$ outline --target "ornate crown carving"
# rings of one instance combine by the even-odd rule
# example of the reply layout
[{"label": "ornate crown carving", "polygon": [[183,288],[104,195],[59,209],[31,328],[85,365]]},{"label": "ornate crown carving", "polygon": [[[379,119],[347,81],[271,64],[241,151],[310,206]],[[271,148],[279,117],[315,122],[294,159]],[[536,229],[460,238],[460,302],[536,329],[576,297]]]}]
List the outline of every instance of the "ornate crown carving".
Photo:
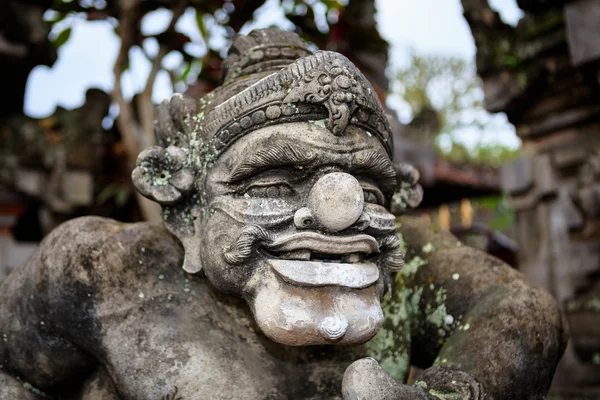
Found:
[{"label": "ornate crown carving", "polygon": [[242,136],[263,126],[285,122],[316,120],[327,118],[327,128],[334,134],[340,135],[349,124],[356,125],[379,138],[391,157],[392,153],[391,130],[379,100],[370,84],[358,69],[345,57],[337,52],[321,51],[312,55],[300,58],[277,72],[270,74],[236,94],[232,96],[203,115],[199,125],[199,137],[209,139],[216,152],[220,153]]},{"label": "ornate crown carving", "polygon": [[305,43],[297,34],[273,28],[253,30],[249,35],[239,35],[234,38],[227,57],[222,64],[222,79],[227,84],[240,77],[246,77],[268,71],[273,72],[285,67],[297,59],[312,54]]},{"label": "ornate crown carving", "polygon": [[308,71],[305,75],[284,99],[283,103],[310,103],[324,105],[328,111],[329,115],[327,127],[336,135],[341,135],[348,124],[351,113],[356,109],[359,104],[366,104],[364,88],[360,86],[347,67],[341,63],[323,64],[321,68]]}]

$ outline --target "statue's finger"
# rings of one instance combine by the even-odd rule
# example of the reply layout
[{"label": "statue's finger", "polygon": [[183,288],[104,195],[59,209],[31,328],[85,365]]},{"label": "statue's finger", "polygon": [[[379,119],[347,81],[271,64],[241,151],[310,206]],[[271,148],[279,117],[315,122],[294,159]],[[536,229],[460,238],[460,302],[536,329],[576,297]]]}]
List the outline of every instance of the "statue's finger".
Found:
[{"label": "statue's finger", "polygon": [[346,369],[342,384],[342,394],[344,400],[430,400],[431,398],[424,392],[420,389],[398,383],[388,374],[384,371],[374,359],[370,358],[365,358],[354,362]]}]

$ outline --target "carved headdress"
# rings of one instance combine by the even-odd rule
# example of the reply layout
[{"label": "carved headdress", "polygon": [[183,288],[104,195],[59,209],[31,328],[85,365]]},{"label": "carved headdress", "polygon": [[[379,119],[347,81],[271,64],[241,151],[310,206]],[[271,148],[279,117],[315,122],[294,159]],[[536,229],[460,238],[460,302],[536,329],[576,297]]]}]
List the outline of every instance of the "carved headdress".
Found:
[{"label": "carved headdress", "polygon": [[[349,124],[359,126],[379,138],[391,157],[393,148],[391,130],[382,107],[373,88],[360,71],[344,56],[336,52],[320,51],[313,54],[296,34],[271,28],[253,31],[247,36],[238,36],[234,39],[228,56],[223,65],[223,84],[200,102],[201,107],[197,115],[191,115],[190,124],[195,125],[195,134],[187,142],[201,141],[203,146],[208,145],[217,156],[240,137],[261,127],[285,122],[327,120],[327,127],[334,135],[341,135]],[[164,141],[164,133],[158,132],[159,140]]]}]

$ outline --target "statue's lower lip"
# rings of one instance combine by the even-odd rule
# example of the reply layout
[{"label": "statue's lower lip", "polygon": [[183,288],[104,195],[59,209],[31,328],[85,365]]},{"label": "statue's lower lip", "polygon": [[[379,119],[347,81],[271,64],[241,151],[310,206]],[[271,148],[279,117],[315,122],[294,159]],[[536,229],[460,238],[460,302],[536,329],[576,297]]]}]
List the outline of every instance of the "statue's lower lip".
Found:
[{"label": "statue's lower lip", "polygon": [[287,282],[295,285],[312,287],[329,286],[339,286],[356,289],[361,289],[373,285],[379,278],[379,270],[376,264],[370,262],[360,263],[334,263],[319,261],[305,261],[267,258],[267,261],[274,270]]}]

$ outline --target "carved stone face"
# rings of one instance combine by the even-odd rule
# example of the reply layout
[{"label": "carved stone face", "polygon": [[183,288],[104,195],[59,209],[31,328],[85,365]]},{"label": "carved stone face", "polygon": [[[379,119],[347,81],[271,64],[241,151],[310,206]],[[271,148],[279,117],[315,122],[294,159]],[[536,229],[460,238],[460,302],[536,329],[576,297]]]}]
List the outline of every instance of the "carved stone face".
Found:
[{"label": "carved stone face", "polygon": [[274,341],[288,345],[353,344],[368,341],[381,327],[383,316],[379,301],[404,262],[392,215],[388,211],[388,202],[397,186],[399,190],[393,197],[403,207],[417,204],[420,197],[415,169],[399,168],[399,187],[390,158],[393,147],[391,129],[377,95],[362,73],[343,55],[328,51],[311,54],[297,35],[267,28],[234,38],[229,56],[224,62],[224,84],[199,101],[177,94],[159,106],[155,133],[160,145],[143,150],[131,177],[140,193],[162,205],[165,224],[181,241],[185,249],[184,270],[190,273],[204,272],[213,285],[224,292],[245,297],[262,331]]},{"label": "carved stone face", "polygon": [[247,300],[262,331],[274,341],[287,345],[344,344],[364,343],[379,330],[383,321],[380,300],[392,274],[401,267],[402,257],[394,230],[394,218],[386,209],[388,200],[396,185],[395,174],[388,156],[379,140],[359,127],[348,126],[343,135],[335,136],[319,121],[286,123],[258,129],[237,141],[217,159],[206,178],[206,208],[198,228],[201,233],[200,254],[205,273],[215,287],[229,293],[243,296]]}]

